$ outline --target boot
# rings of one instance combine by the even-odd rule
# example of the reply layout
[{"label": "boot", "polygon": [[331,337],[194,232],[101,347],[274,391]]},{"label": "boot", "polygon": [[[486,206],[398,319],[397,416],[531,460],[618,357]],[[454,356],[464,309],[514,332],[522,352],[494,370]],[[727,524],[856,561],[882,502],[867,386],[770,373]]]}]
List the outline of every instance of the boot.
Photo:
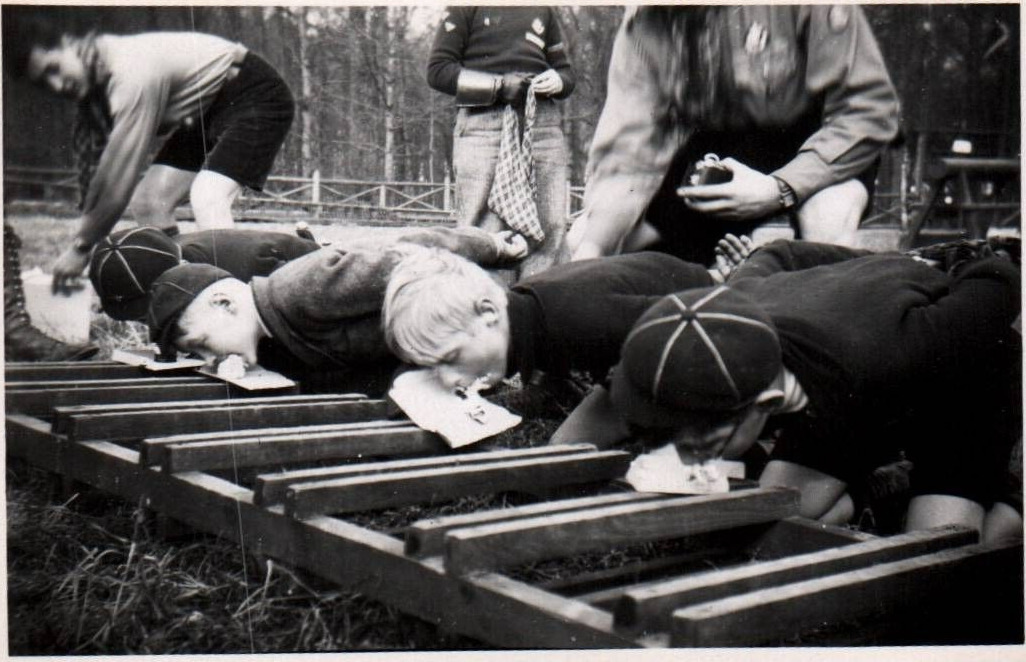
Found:
[{"label": "boot", "polygon": [[20,240],[11,227],[4,223],[4,263],[3,267],[5,320],[4,324],[5,346],[5,361],[75,361],[89,359],[98,352],[99,348],[91,344],[77,345],[65,343],[50,337],[32,325],[31,320],[25,308],[25,300],[21,276],[19,253],[20,247]]}]

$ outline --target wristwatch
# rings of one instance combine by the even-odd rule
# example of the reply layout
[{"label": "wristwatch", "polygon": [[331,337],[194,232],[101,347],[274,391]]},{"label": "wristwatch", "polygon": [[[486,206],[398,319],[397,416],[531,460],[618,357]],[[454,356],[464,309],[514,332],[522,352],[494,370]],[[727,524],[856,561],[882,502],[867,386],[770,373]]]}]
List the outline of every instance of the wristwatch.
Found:
[{"label": "wristwatch", "polygon": [[779,202],[782,210],[786,211],[790,211],[796,206],[798,201],[795,193],[788,183],[779,177],[773,176],[777,184],[779,195]]},{"label": "wristwatch", "polygon": [[76,237],[73,242],[72,246],[75,251],[80,254],[87,254],[93,249],[93,245],[87,242],[80,237]]}]

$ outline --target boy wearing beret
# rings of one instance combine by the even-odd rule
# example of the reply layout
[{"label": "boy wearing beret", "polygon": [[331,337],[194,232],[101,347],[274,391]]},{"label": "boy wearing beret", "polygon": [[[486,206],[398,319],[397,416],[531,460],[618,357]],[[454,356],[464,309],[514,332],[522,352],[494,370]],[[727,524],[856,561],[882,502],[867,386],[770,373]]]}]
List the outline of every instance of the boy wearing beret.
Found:
[{"label": "boy wearing beret", "polygon": [[752,445],[771,416],[780,436],[760,483],[800,488],[802,515],[830,522],[846,522],[853,512],[847,486],[903,449],[912,463],[912,495],[905,525],[908,531],[953,523],[974,526],[989,540],[1022,530],[1022,517],[1003,490],[1010,450],[1021,433],[1021,336],[1012,328],[1020,313],[1020,272],[1010,260],[994,256],[963,265],[952,275],[903,255],[864,255],[844,248],[797,242],[777,242],[754,252],[723,286],[689,290],[667,296],[641,316],[626,340],[608,393],[600,392],[576,410],[555,438],[563,442],[585,431],[606,431],[606,444],[629,435],[632,427],[674,442],[682,456],[698,462],[719,456],[734,457]]},{"label": "boy wearing beret", "polygon": [[[381,302],[389,275],[404,256],[431,247],[457,252],[481,264],[498,265],[518,260],[527,249],[522,237],[505,232],[490,234],[474,228],[435,228],[415,232],[384,248],[341,249],[328,246],[292,261],[267,276],[256,276],[246,284],[224,269],[208,264],[184,264],[165,271],[151,286],[148,319],[151,336],[165,355],[177,350],[197,353],[208,359],[220,359],[232,354],[240,355],[248,364],[260,364],[278,371],[294,363],[314,371],[353,370],[364,366],[376,375],[389,358],[380,327]],[[279,356],[286,355],[275,364],[263,360],[273,353]]]},{"label": "boy wearing beret", "polygon": [[285,263],[321,248],[317,242],[286,233],[230,229],[201,231],[171,236],[156,227],[144,226],[112,233],[101,240],[91,255],[88,273],[105,313],[116,320],[145,321],[149,302],[149,290],[154,281],[167,270],[183,262],[208,264],[220,267],[242,282],[248,282],[255,276],[267,276]]}]

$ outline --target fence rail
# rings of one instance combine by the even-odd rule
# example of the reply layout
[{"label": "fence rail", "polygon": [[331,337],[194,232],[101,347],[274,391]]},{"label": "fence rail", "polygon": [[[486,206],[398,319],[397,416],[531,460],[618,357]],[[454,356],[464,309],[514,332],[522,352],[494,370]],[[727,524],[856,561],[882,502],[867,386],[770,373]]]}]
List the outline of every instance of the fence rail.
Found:
[{"label": "fence rail", "polygon": [[[322,178],[318,170],[311,177],[269,176],[263,191],[245,190],[238,203],[246,212],[259,212],[263,210],[302,210],[315,217],[352,214],[377,218],[396,218],[408,220],[440,220],[456,217],[454,184],[448,176],[440,182],[365,180],[330,178]],[[77,200],[78,191],[77,176],[74,170],[8,165],[4,169],[5,199],[10,200],[40,200],[71,202]],[[584,187],[567,183],[567,217],[577,217],[581,211]]]},{"label": "fence rail", "polygon": [[[924,148],[913,162],[907,148],[890,150],[881,163],[871,209],[861,226],[895,228],[907,233],[928,223],[948,233],[966,231],[975,237],[992,227],[1020,227],[1020,207],[1018,181],[1018,159],[963,158],[955,162],[972,162],[974,167],[955,178],[935,170],[946,162],[944,158],[926,157]],[[365,180],[322,177],[316,170],[312,177],[270,176],[263,191],[245,190],[238,203],[240,216],[255,219],[297,214],[316,219],[351,218],[373,222],[454,222],[457,213],[454,182],[448,176],[440,182]],[[5,201],[38,200],[72,204],[78,197],[77,173],[68,169],[6,165],[4,169]],[[585,187],[566,183],[566,216],[573,220],[582,214]]]}]

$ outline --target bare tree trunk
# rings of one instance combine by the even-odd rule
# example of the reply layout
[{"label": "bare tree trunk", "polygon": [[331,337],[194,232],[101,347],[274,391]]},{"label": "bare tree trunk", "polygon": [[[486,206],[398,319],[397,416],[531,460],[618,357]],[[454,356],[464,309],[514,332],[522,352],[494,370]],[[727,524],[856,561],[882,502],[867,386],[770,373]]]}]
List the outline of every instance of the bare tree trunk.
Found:
[{"label": "bare tree trunk", "polygon": [[387,6],[385,10],[385,22],[387,46],[384,73],[384,144],[384,154],[383,177],[387,182],[395,179],[395,157],[397,124],[396,119],[396,97],[397,41],[395,37],[395,32],[399,7]]},{"label": "bare tree trunk", "polygon": [[301,157],[303,177],[309,177],[317,169],[314,159],[313,147],[315,128],[314,116],[311,109],[313,92],[312,87],[312,77],[308,35],[307,8],[299,7],[296,16],[297,20],[301,78],[301,100],[299,104],[301,123]]}]

